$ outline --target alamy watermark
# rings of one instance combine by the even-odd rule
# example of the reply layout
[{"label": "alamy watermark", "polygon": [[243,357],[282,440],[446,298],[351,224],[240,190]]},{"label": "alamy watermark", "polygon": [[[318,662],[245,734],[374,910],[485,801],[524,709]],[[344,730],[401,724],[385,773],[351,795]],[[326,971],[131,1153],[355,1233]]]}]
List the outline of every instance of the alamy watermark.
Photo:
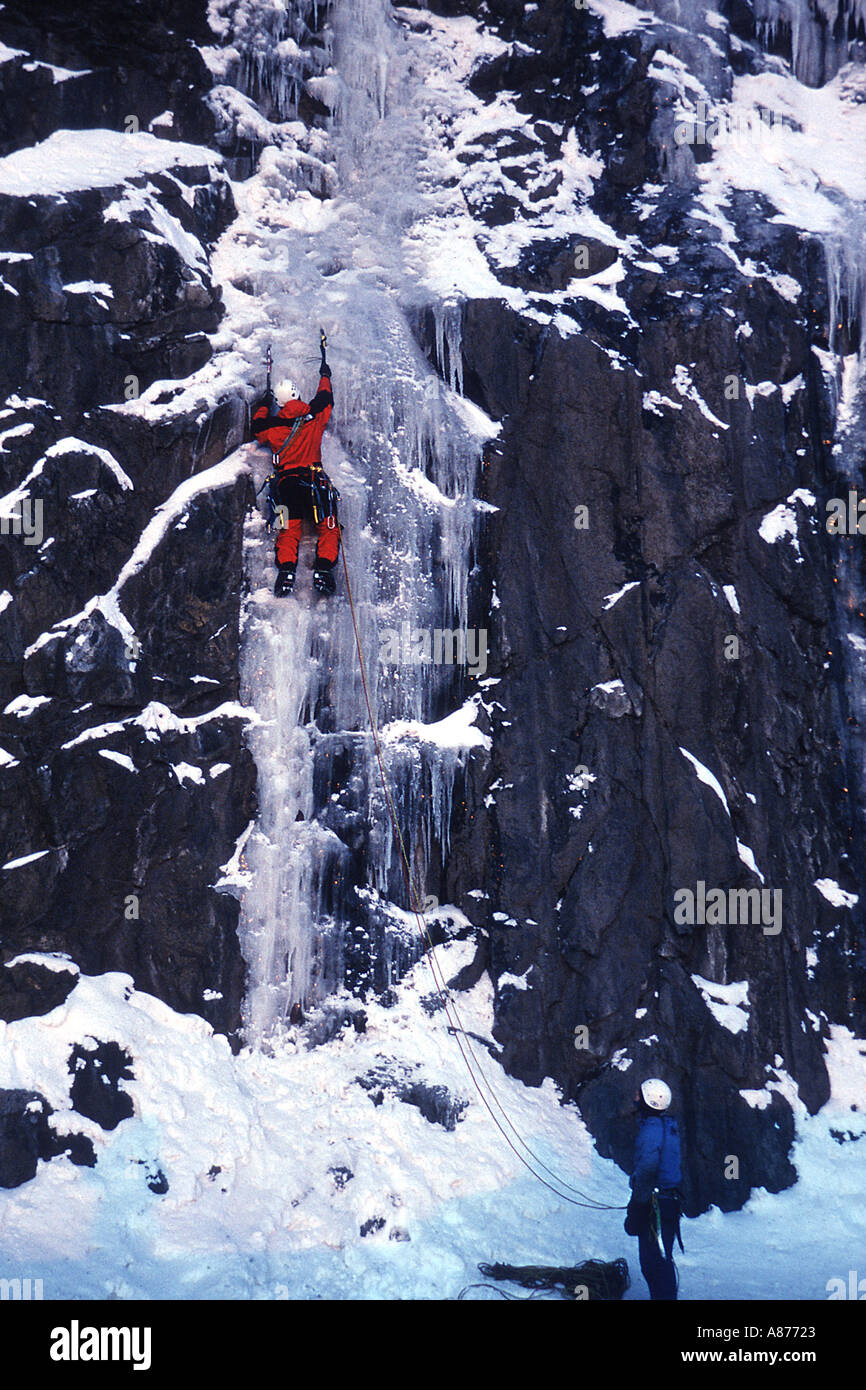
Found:
[{"label": "alamy watermark", "polygon": [[399,631],[391,628],[384,629],[380,634],[379,660],[386,665],[444,664],[465,666],[479,675],[486,673],[488,650],[486,629],[416,629],[406,620]]},{"label": "alamy watermark", "polygon": [[762,925],[764,935],[777,935],[782,929],[782,889],[707,888],[705,881],[698,881],[695,888],[678,888],[674,894],[674,922],[679,925]]},{"label": "alamy watermark", "polygon": [[825,1286],[829,1301],[839,1300],[862,1301],[866,1300],[866,1278],[859,1278],[857,1270],[849,1270],[847,1282],[841,1277],[837,1277],[829,1279]]},{"label": "alamy watermark", "polygon": [[0,535],[10,534],[23,537],[25,545],[41,545],[44,536],[43,517],[43,500],[26,498],[20,502],[8,514],[0,514]]},{"label": "alamy watermark", "polygon": [[0,1278],[0,1301],[40,1301],[44,1299],[43,1284],[43,1279],[33,1279],[29,1277],[17,1277],[15,1278]]},{"label": "alamy watermark", "polygon": [[131,1363],[134,1371],[150,1369],[152,1362],[152,1329],[148,1327],[112,1326],[82,1326],[76,1318],[67,1326],[56,1326],[51,1332],[50,1359],[55,1362],[106,1361]]},{"label": "alamy watermark", "polygon": [[860,497],[855,489],[850,489],[846,499],[832,498],[827,501],[825,509],[827,513],[826,530],[830,535],[866,535],[866,496]]},{"label": "alamy watermark", "polygon": [[778,112],[756,109],[746,112],[720,108],[715,110],[706,100],[699,100],[695,112],[678,121],[673,132],[676,145],[707,146],[713,147],[724,145],[752,149],[759,146],[776,148],[779,133],[786,126]]}]

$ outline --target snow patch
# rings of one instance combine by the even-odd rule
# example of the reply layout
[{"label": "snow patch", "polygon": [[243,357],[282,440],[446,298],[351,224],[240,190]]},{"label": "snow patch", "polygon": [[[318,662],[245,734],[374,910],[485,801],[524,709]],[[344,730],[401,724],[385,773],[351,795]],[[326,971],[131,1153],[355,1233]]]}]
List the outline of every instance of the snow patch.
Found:
[{"label": "snow patch", "polygon": [[704,784],[710,787],[720,799],[728,816],[731,814],[725,793],[718,779],[692,754],[682,747],[678,747],[681,753],[694,767],[699,780]]},{"label": "snow patch", "polygon": [[749,981],[720,984],[707,980],[699,975],[692,973],[691,978],[698,988],[707,1007],[720,1024],[735,1035],[747,1029],[749,1024]]},{"label": "snow patch", "polygon": [[823,878],[815,881],[814,885],[825,899],[835,907],[851,909],[859,902],[859,895],[844,891],[835,880],[828,878]]}]

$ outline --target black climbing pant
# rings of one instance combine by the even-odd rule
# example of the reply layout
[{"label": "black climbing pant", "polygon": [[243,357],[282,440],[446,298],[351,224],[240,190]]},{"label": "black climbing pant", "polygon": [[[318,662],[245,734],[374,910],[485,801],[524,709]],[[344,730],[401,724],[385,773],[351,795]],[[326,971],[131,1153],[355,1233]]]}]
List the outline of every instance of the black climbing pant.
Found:
[{"label": "black climbing pant", "polygon": [[648,1203],[646,1220],[642,1220],[638,1236],[640,1267],[649,1288],[651,1300],[672,1301],[677,1300],[677,1277],[673,1259],[673,1247],[676,1234],[679,1203],[678,1197],[659,1195],[658,1200],[662,1250],[655,1229],[655,1218]]}]

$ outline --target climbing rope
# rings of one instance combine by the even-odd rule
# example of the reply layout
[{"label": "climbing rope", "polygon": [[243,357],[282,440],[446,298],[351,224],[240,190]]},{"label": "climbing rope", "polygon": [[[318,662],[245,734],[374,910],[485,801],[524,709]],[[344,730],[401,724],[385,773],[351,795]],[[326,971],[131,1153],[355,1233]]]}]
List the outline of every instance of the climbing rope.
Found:
[{"label": "climbing rope", "polygon": [[[447,984],[441,979],[438,964],[433,953],[435,948],[418,904],[418,896],[412,880],[408,856],[393,801],[383,760],[379,733],[372,707],[362,646],[346,556],[345,545],[341,543],[344,573],[366,706],[383,790],[395,839],[398,846],[410,906],[426,944],[425,953],[438,994],[470,1076],[481,1100],[505,1142],[522,1164],[546,1187],[561,1199],[577,1206],[606,1211],[624,1210],[625,1207],[600,1202],[559,1177],[532,1149],[519,1133],[496,1096],[469,1042],[469,1035],[463,1027],[455,1006],[447,991]],[[578,1194],[582,1200],[569,1196],[547,1181],[517,1149],[497,1117],[481,1086],[479,1075],[489,1091],[491,1098],[514,1135],[532,1159],[562,1187]]]},{"label": "climbing rope", "polygon": [[457,1301],[463,1300],[466,1294],[475,1289],[482,1289],[504,1300],[513,1301],[531,1301],[543,1298],[543,1291],[538,1291],[525,1295],[521,1295],[504,1290],[490,1284],[478,1282],[465,1286],[457,1296]]},{"label": "climbing rope", "polygon": [[[499,1263],[483,1263],[478,1266],[479,1271],[485,1278],[519,1284],[534,1291],[529,1297],[537,1297],[546,1292],[559,1292],[560,1297],[576,1297],[579,1291],[590,1301],[620,1301],[630,1286],[630,1278],[627,1260],[620,1258],[611,1262],[592,1259],[573,1267],[515,1266]],[[490,1284],[475,1284],[467,1285],[458,1296],[460,1300],[469,1289],[484,1288],[512,1299],[524,1300],[527,1296],[508,1293]]]}]

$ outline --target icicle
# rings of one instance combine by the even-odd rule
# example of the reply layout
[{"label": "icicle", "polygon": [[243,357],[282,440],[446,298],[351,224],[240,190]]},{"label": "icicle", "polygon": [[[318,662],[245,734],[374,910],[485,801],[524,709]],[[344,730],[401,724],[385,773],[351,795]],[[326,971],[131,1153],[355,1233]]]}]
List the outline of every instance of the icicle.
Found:
[{"label": "icicle", "polygon": [[279,122],[297,115],[297,102],[305,79],[314,68],[316,60],[312,35],[318,28],[318,8],[316,0],[270,0],[270,4],[255,0],[217,0],[221,29],[227,25],[226,38],[238,56],[235,64],[229,66],[226,79],[266,108],[265,114]]},{"label": "icicle", "polygon": [[828,338],[830,351],[839,351],[840,331],[853,339],[851,345],[862,362],[866,356],[866,230],[861,219],[851,218],[846,222],[844,231],[828,237],[825,244],[828,286],[829,320]]},{"label": "icicle", "polygon": [[756,0],[755,8],[756,30],[759,41],[767,48],[774,48],[784,35],[790,39],[792,71],[799,80],[810,86],[818,86],[831,80],[847,61],[863,61],[863,42],[856,37],[866,23],[866,0]]}]

